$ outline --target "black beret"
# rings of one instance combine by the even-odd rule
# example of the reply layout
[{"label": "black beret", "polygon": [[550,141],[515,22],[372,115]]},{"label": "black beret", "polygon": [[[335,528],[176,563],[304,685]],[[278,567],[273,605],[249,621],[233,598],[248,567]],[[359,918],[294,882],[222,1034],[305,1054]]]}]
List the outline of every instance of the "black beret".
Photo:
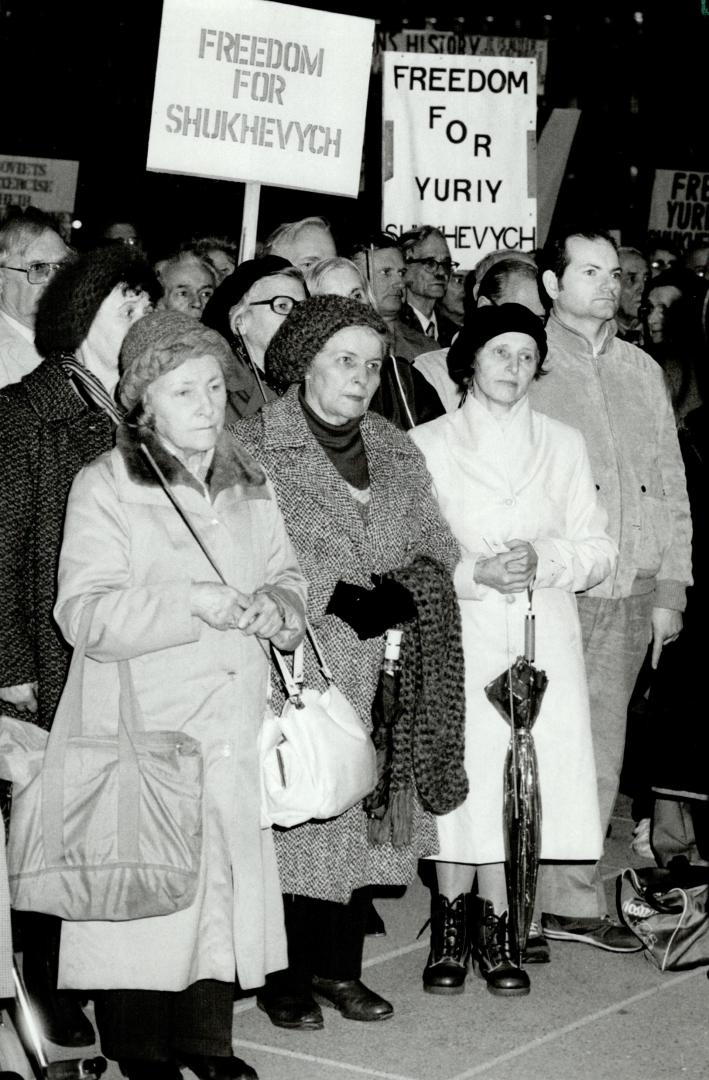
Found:
[{"label": "black beret", "polygon": [[475,355],[488,341],[504,333],[513,332],[525,334],[533,338],[538,348],[540,366],[547,354],[547,338],[542,319],[526,307],[516,303],[498,305],[488,305],[476,308],[471,314],[448,351],[447,364],[450,377],[459,385],[465,385],[472,370]]},{"label": "black beret", "polygon": [[234,335],[229,324],[229,314],[253,285],[261,279],[284,270],[293,268],[291,262],[276,255],[268,255],[263,257],[243,262],[219,284],[205,306],[201,320],[204,325],[215,330],[229,341],[233,341]]}]

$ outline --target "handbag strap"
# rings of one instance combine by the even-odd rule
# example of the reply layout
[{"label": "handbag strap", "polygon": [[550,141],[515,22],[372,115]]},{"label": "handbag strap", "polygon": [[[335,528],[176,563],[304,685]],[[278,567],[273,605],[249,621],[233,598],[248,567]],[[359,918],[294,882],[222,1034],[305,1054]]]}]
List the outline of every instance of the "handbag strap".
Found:
[{"label": "handbag strap", "polygon": [[[293,671],[291,672],[283,655],[277,647],[272,644],[271,649],[289,698],[297,700],[300,695],[304,680],[304,646],[302,642],[293,653]],[[325,658],[312,626],[310,622],[306,620],[306,634],[318,662],[319,668],[323,677],[329,686],[334,683],[334,678]]]},{"label": "handbag strap", "polygon": [[[46,866],[62,866],[67,861],[64,845],[65,774],[66,755],[70,738],[83,735],[83,688],[86,649],[97,600],[84,605],[66,684],[57,709],[45,752],[41,772],[42,832]],[[144,731],[144,724],[128,661],[119,661],[117,665],[120,685],[118,726],[118,788],[116,832],[119,860],[136,862],[139,858],[140,802],[140,777],[138,759],[132,733]]]}]

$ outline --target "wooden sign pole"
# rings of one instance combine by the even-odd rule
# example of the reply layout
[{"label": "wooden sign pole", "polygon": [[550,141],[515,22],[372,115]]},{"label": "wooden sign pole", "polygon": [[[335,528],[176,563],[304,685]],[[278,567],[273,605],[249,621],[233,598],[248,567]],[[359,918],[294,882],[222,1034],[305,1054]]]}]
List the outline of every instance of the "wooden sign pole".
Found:
[{"label": "wooden sign pole", "polygon": [[257,182],[246,182],[245,190],[239,251],[238,263],[254,258],[256,247],[261,184]]}]

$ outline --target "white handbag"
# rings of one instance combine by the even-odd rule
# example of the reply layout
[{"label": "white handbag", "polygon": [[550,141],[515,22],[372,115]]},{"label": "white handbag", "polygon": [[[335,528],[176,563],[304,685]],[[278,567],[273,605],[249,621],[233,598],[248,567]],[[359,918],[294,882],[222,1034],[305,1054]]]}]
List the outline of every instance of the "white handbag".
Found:
[{"label": "white handbag", "polygon": [[311,626],[307,624],[307,634],[328,687],[323,693],[303,686],[303,643],[295,650],[292,674],[283,656],[274,646],[273,652],[288,698],[279,717],[270,710],[264,719],[261,734],[262,786],[262,807],[266,818],[274,825],[291,827],[312,819],[334,818],[359,802],[374,789],[377,779],[375,750],[370,734],[354,708],[335,684]]}]

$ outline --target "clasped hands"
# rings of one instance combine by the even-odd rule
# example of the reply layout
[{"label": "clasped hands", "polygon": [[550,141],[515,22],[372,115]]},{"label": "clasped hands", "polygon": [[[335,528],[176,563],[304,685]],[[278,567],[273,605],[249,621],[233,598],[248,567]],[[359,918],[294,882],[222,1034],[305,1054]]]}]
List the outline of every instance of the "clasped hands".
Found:
[{"label": "clasped hands", "polygon": [[280,608],[273,598],[264,592],[255,592],[249,595],[227,585],[209,582],[192,583],[190,594],[191,613],[215,629],[223,631],[237,628],[247,635],[255,635],[268,639],[278,632],[283,625],[284,619]]},{"label": "clasped hands", "polygon": [[533,583],[536,573],[538,561],[537,553],[530,542],[518,539],[512,539],[506,542],[506,550],[489,557],[479,557],[475,564],[473,576],[476,583],[490,587],[503,594],[523,592]]}]

